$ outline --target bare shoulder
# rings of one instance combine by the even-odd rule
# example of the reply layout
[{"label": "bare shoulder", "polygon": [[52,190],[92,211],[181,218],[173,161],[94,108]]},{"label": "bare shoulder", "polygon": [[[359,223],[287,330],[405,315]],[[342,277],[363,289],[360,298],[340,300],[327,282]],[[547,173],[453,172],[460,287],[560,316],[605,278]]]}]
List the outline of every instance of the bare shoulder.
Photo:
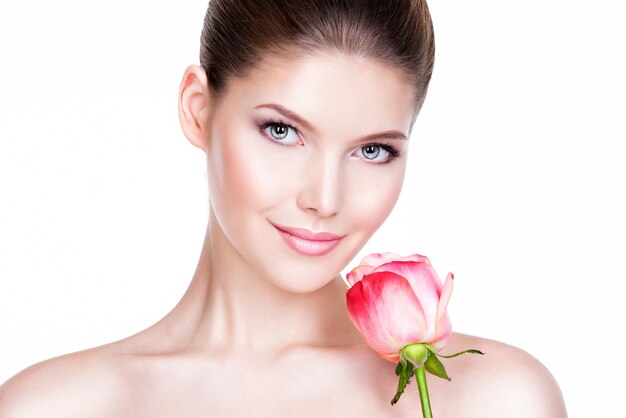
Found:
[{"label": "bare shoulder", "polygon": [[[562,418],[567,417],[563,396],[556,380],[549,370],[536,358],[524,350],[498,341],[462,334],[455,335],[443,354],[456,352],[471,348],[482,350],[486,355],[478,356],[469,354],[449,360],[446,364],[454,365],[454,373],[458,376],[456,384],[461,387],[459,403],[463,405],[468,417],[472,416],[489,417],[507,417]],[[455,377],[450,369],[449,371],[454,383]],[[464,358],[458,363],[454,360]]]},{"label": "bare shoulder", "polygon": [[125,380],[115,355],[109,351],[95,348],[57,357],[37,363],[21,371],[0,386],[0,418],[74,417],[85,416],[85,411],[90,411],[88,416],[111,416],[111,407],[119,402],[124,393]]}]

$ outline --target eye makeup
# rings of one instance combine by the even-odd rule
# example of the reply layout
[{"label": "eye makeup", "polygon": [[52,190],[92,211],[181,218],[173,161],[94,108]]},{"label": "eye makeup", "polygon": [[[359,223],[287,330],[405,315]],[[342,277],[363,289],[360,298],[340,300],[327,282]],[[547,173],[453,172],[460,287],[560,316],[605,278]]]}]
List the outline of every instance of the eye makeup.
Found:
[{"label": "eye makeup", "polygon": [[280,139],[268,137],[266,130],[268,127],[275,126],[282,126],[287,128],[299,135],[299,130],[281,119],[277,120],[269,118],[260,121],[257,125],[261,134],[267,139],[273,142],[283,146],[293,146],[298,145],[293,143],[286,143],[280,140]]},{"label": "eye makeup", "polygon": [[[281,146],[285,146],[289,147],[299,145],[296,143],[292,143],[282,142],[280,139],[269,137],[266,131],[268,127],[277,126],[282,126],[289,130],[291,130],[299,135],[300,134],[299,130],[287,122],[286,122],[280,118],[264,118],[257,123],[258,130],[264,138],[273,143]],[[389,157],[382,161],[374,161],[363,157],[361,158],[370,164],[379,165],[388,164],[400,156],[401,152],[395,147],[389,144],[377,142],[371,142],[359,147],[359,151],[369,147],[377,147],[388,153]]]}]

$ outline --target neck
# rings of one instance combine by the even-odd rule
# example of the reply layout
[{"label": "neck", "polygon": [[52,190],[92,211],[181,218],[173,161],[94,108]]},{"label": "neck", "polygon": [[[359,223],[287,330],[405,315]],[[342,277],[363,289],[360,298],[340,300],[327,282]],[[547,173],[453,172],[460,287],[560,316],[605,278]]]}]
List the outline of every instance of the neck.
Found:
[{"label": "neck", "polygon": [[311,347],[334,347],[354,344],[362,340],[351,322],[346,309],[345,296],[347,288],[340,276],[335,277],[325,286],[313,292],[302,294],[292,293],[276,286],[253,270],[224,236],[211,211],[211,216],[197,268],[189,288],[177,306],[168,316],[169,332],[177,334],[176,340],[202,351],[216,351],[238,355],[263,354],[276,355],[294,348]]}]

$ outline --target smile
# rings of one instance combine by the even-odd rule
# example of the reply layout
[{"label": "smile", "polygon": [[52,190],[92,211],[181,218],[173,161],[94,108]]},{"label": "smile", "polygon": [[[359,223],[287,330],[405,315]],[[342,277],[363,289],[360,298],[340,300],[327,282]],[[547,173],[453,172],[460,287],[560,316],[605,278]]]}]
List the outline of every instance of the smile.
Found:
[{"label": "smile", "polygon": [[343,237],[334,234],[326,233],[314,233],[307,230],[295,228],[289,228],[272,224],[282,238],[290,248],[304,255],[311,256],[317,256],[325,254],[329,252],[337,246]]}]

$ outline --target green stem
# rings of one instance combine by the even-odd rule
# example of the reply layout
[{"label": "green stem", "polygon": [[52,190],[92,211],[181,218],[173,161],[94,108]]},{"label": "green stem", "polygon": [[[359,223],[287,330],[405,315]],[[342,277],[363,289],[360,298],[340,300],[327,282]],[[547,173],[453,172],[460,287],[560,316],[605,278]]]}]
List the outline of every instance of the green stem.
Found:
[{"label": "green stem", "polygon": [[433,418],[431,409],[426,378],[426,374],[424,366],[415,369],[415,374],[418,388],[420,396],[420,400],[422,409],[423,417],[426,418]]},{"label": "green stem", "polygon": [[436,353],[436,355],[442,358],[451,358],[467,353],[479,354],[484,355],[485,353],[475,349],[471,349],[463,351],[450,355],[442,355],[438,353]]}]

